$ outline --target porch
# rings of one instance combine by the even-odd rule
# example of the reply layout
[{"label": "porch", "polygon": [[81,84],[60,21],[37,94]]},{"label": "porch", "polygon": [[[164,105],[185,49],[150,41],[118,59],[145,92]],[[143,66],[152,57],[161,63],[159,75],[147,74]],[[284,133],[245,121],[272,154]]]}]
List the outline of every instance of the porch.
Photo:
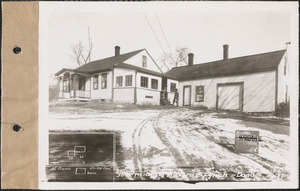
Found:
[{"label": "porch", "polygon": [[89,99],[91,98],[91,93],[90,91],[76,90],[75,91],[75,97],[74,94],[74,90],[69,91],[71,92],[63,92],[65,91],[61,92],[60,90],[59,94],[59,98],[62,99],[74,99],[78,98]]},{"label": "porch", "polygon": [[59,76],[59,83],[60,87],[59,92],[59,98],[62,99],[66,99],[83,100],[87,100],[91,99],[90,76],[85,75],[81,75],[69,72],[66,72]]}]

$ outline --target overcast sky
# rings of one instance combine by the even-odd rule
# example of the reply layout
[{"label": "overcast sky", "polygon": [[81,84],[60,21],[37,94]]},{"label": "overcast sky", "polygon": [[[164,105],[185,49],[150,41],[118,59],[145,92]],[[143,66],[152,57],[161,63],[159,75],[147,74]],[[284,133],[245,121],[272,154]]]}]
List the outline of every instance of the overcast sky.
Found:
[{"label": "overcast sky", "polygon": [[291,14],[281,1],[281,6],[271,6],[265,3],[258,4],[258,2],[249,3],[225,2],[218,4],[214,2],[185,2],[181,3],[175,2],[171,3],[159,2],[138,3],[68,2],[40,2],[40,64],[49,65],[49,74],[52,75],[62,68],[76,68],[77,64],[70,59],[71,47],[81,41],[87,46],[88,40],[88,26],[90,29],[90,33],[93,45],[93,50],[91,60],[97,60],[114,55],[114,46],[120,46],[123,53],[145,48],[160,66],[160,59],[163,52],[173,51],[178,47],[187,47],[190,52],[194,53],[194,64],[223,59],[223,44],[229,44],[229,58],[261,53],[285,49],[285,43],[291,40]]}]

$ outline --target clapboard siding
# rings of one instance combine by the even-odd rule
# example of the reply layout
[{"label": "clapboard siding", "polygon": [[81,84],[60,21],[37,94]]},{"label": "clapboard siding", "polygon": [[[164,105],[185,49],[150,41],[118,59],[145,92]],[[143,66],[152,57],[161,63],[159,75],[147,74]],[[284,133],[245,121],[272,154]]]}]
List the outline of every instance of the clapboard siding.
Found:
[{"label": "clapboard siding", "polygon": [[[212,78],[180,82],[179,95],[179,103],[182,107],[183,99],[183,87],[186,86],[191,85],[191,106],[194,107],[201,106],[205,106],[211,109],[216,109],[216,101],[217,97],[216,92],[218,83],[229,83],[242,82],[244,83],[243,94],[243,111],[248,112],[270,112],[275,111],[275,77],[276,71],[270,71],[268,72],[264,72],[252,74],[248,74],[236,76],[224,77]],[[204,85],[204,102],[196,102],[195,99],[196,86]]]},{"label": "clapboard siding", "polygon": [[[110,71],[106,71],[108,72],[97,73],[92,76],[91,79],[91,99],[111,99],[112,97],[112,72]],[[102,78],[101,75],[103,74],[107,74],[107,86],[106,88],[102,88],[101,86],[102,82]],[[98,89],[94,89],[93,86],[94,82],[94,78],[93,77],[94,75],[98,75]]]}]

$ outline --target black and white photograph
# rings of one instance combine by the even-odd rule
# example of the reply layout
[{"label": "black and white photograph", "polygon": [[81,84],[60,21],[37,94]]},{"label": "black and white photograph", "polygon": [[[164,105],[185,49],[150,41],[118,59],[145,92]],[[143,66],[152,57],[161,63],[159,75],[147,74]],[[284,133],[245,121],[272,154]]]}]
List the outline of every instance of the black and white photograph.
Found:
[{"label": "black and white photograph", "polygon": [[210,183],[212,187],[227,185],[231,188],[238,188],[242,185],[254,185],[265,188],[293,187],[298,180],[298,139],[298,26],[297,3],[271,2],[158,2],[40,2],[39,11],[39,100],[40,119],[39,132],[39,181],[42,188],[58,187],[63,188],[96,188],[107,182],[112,189],[120,183],[144,184],[163,183],[162,187],[168,188],[169,183],[177,183],[183,188],[199,188]]}]

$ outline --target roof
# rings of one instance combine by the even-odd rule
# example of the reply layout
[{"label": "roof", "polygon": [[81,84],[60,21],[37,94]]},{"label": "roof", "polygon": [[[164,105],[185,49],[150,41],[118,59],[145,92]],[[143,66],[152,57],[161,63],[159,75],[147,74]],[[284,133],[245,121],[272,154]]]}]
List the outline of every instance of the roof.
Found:
[{"label": "roof", "polygon": [[113,66],[119,63],[123,63],[125,61],[141,52],[146,49],[142,49],[140,50],[139,50],[123,54],[121,54],[117,56],[109,57],[104,59],[93,61],[82,66],[74,70],[75,72],[92,73],[104,70],[111,69],[112,69]]},{"label": "roof", "polygon": [[112,70],[114,66],[115,67],[122,68],[135,70],[143,73],[150,74],[162,77],[168,77],[173,79],[177,79],[177,78],[170,76],[167,75],[163,73],[157,72],[143,68],[136,66],[124,63],[125,61],[143,51],[144,50],[146,51],[146,49],[142,49],[140,50],[139,50],[123,54],[117,56],[109,57],[104,59],[93,61],[82,66],[76,69],[68,69],[64,68],[59,71],[54,75],[59,76],[62,72],[66,71],[70,71],[87,75],[90,75],[97,72]]},{"label": "roof", "polygon": [[222,60],[189,66],[177,67],[173,68],[165,74],[170,76],[174,76],[182,81],[186,80],[199,79],[211,77],[215,77],[228,76],[243,74],[260,72],[265,71],[276,70],[286,50],[277,51],[260,54],[229,59],[225,60]]},{"label": "roof", "polygon": [[54,74],[56,75],[54,76],[57,76],[64,72],[65,71],[72,71],[72,72],[75,70],[71,69],[63,68]]}]

